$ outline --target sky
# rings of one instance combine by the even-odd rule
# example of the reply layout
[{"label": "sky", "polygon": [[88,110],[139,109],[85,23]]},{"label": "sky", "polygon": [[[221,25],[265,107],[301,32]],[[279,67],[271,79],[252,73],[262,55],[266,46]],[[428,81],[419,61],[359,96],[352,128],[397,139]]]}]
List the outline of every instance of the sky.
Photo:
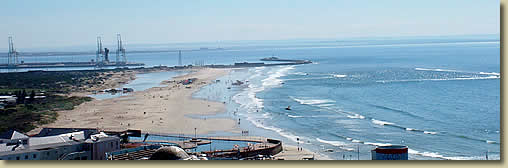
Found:
[{"label": "sky", "polygon": [[97,0],[46,0],[42,1],[20,0],[4,0],[0,6],[0,34],[6,39],[0,43],[0,50],[7,50],[7,36],[13,36],[16,48],[47,48],[69,46],[93,46],[97,36],[102,36],[104,43],[116,44],[116,34],[120,32],[126,43],[141,44],[151,44],[214,41],[312,39],[335,39],[355,37],[418,36],[464,35],[479,34],[500,34],[500,4],[499,0],[378,0],[209,0],[109,0],[105,1]]}]

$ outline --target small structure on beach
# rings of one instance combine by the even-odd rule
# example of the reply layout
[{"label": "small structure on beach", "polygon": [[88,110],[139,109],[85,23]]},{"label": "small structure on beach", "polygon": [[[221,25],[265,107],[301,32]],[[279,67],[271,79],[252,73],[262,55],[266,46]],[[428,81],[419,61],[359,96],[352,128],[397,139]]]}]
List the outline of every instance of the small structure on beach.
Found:
[{"label": "small structure on beach", "polygon": [[129,92],[133,92],[135,90],[132,88],[123,88],[123,92],[125,93]]},{"label": "small structure on beach", "polygon": [[196,81],[197,81],[197,78],[189,78],[191,79],[187,79],[180,82],[184,85],[188,85],[191,84]]},{"label": "small structure on beach", "polygon": [[237,81],[231,84],[234,85],[240,85],[244,84],[244,82],[237,80],[235,80]]},{"label": "small structure on beach", "polygon": [[371,151],[372,159],[373,160],[408,160],[408,147],[403,145],[390,145],[386,146],[377,146],[376,149],[375,149]]}]

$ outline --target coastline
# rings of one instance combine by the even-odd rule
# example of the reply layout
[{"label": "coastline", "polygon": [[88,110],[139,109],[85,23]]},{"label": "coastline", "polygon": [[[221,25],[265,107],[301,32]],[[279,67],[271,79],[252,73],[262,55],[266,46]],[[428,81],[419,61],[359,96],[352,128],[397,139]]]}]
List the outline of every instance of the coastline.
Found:
[{"label": "coastline", "polygon": [[[226,112],[226,106],[223,102],[194,97],[193,94],[197,92],[203,87],[212,83],[217,79],[222,77],[230,73],[232,69],[214,68],[205,68],[203,69],[190,69],[190,73],[165,80],[160,83],[162,87],[155,87],[142,91],[137,91],[128,95],[100,100],[96,99],[82,104],[69,111],[58,111],[59,116],[55,122],[41,126],[29,132],[35,134],[43,127],[73,127],[96,128],[113,131],[123,131],[127,129],[139,129],[146,133],[155,134],[194,134],[194,128],[196,128],[196,133],[202,135],[217,132],[229,132],[235,134],[242,132],[233,118],[203,118],[189,117],[193,115],[208,116]],[[106,85],[98,87],[93,86],[83,91],[70,93],[69,96],[86,96],[90,94],[92,90],[98,90],[118,87],[136,79],[136,74],[149,73],[153,72],[122,71],[101,74],[105,76],[110,74],[109,79],[104,81]],[[313,157],[318,160],[330,160],[330,158],[306,149],[298,151],[296,146],[284,144],[284,150],[275,157],[283,157],[287,160],[299,160]],[[191,78],[198,78],[198,80],[192,84],[184,86],[176,82]],[[185,86],[191,86],[187,89]]]},{"label": "coastline", "polygon": [[[231,119],[220,118],[218,119],[198,119],[188,117],[184,115],[211,115],[226,111],[223,103],[192,98],[192,94],[216,79],[227,74],[231,70],[227,69],[220,69],[206,68],[204,69],[192,69],[194,72],[162,82],[163,87],[155,87],[142,91],[138,91],[126,96],[102,100],[94,100],[82,104],[78,106],[73,110],[58,112],[59,116],[55,122],[41,126],[29,132],[36,133],[42,127],[81,127],[98,128],[107,130],[118,131],[129,129],[140,129],[144,132],[151,133],[178,134],[193,134],[195,127],[198,134],[204,134],[216,131],[239,132],[236,123]],[[121,85],[126,80],[133,80],[132,75],[140,72],[128,72],[127,75],[116,75],[115,79],[111,79],[109,87]],[[191,78],[199,78],[194,83],[190,84],[188,88],[173,81],[180,81]],[[87,92],[71,93],[71,95],[77,95],[84,96]]]}]

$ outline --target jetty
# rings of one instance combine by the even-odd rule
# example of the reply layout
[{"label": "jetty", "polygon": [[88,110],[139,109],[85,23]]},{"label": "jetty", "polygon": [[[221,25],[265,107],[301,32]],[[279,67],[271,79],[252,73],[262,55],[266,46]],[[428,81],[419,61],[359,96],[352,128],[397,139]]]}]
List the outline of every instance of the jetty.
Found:
[{"label": "jetty", "polygon": [[310,64],[313,63],[312,61],[308,60],[302,60],[284,59],[280,59],[276,57],[271,57],[269,58],[264,58],[259,60],[263,61],[267,61],[282,62],[280,63],[267,63],[269,64],[262,62],[247,62],[235,63],[232,65],[204,65],[205,67],[214,68],[236,68],[253,67],[272,66],[294,65],[306,64]]},{"label": "jetty", "polygon": [[284,62],[288,62],[299,63],[303,64],[308,63],[312,63],[311,61],[307,60],[301,60],[285,59],[281,59],[277,57],[266,57],[268,58],[259,59],[262,61],[271,61]]}]

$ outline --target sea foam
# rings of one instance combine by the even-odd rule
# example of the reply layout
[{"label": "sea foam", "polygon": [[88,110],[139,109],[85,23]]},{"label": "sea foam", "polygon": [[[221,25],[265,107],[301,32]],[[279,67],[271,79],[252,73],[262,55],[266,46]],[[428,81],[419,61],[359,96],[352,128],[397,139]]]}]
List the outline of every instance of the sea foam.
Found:
[{"label": "sea foam", "polygon": [[394,123],[384,121],[373,119],[371,119],[372,123],[379,125],[383,125],[381,126],[386,125],[394,125]]},{"label": "sea foam", "polygon": [[365,119],[365,117],[361,115],[357,114],[353,114],[355,115],[347,115],[348,118],[357,119]]},{"label": "sea foam", "polygon": [[288,115],[288,117],[295,118],[302,118],[304,116],[300,116]]},{"label": "sea foam", "polygon": [[329,103],[333,103],[336,101],[325,99],[302,99],[291,97],[290,98],[296,101],[301,104],[308,105],[313,105]]},{"label": "sea foam", "polygon": [[346,144],[345,142],[339,141],[331,141],[325,140],[318,138],[316,138],[316,140],[322,143],[331,144],[329,145],[338,146],[345,146]]}]

